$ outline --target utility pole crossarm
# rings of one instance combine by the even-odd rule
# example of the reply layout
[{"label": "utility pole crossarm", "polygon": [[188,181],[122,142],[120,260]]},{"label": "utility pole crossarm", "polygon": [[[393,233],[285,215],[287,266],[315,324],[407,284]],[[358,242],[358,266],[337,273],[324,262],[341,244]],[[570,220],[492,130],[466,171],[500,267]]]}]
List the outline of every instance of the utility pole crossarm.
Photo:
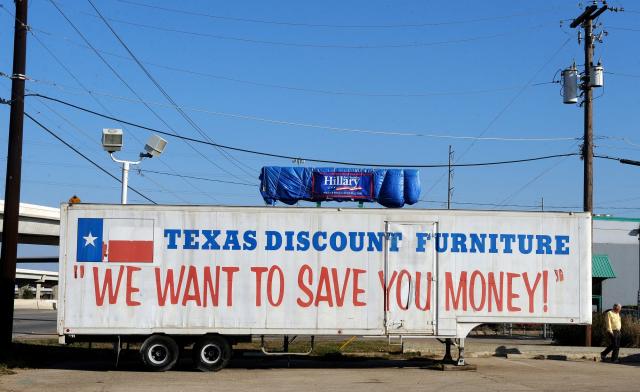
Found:
[{"label": "utility pole crossarm", "polygon": [[591,19],[593,20],[600,16],[603,13],[608,9],[608,5],[604,4],[604,6],[591,15]]},{"label": "utility pole crossarm", "polygon": [[592,19],[591,14],[597,9],[597,5],[592,5],[587,7],[586,7],[585,11],[575,19],[574,19],[570,25],[571,28],[575,28],[581,25],[584,21],[588,19]]}]

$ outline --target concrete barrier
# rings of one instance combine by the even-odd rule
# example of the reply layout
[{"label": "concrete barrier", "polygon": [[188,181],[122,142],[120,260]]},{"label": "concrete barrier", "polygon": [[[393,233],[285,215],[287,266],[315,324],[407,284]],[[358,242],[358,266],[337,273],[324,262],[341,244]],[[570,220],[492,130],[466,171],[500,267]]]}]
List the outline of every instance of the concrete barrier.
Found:
[{"label": "concrete barrier", "polygon": [[57,310],[57,300],[47,300],[25,299],[14,299],[14,308],[17,309],[47,310]]}]

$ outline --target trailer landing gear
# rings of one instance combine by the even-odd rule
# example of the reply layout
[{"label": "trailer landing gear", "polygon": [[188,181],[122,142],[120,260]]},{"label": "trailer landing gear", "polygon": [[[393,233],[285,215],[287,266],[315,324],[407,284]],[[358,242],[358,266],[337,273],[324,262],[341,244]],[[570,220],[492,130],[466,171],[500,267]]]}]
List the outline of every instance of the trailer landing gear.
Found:
[{"label": "trailer landing gear", "polygon": [[[442,364],[447,364],[449,365],[454,364],[458,366],[465,366],[466,364],[464,356],[465,349],[464,348],[465,339],[463,338],[459,339],[457,345],[452,338],[448,338],[443,341],[439,340],[445,344],[445,354],[442,360]],[[451,354],[451,346],[455,344],[458,348],[458,359],[454,361]]]},{"label": "trailer landing gear", "polygon": [[457,364],[458,366],[462,366],[466,365],[464,356],[465,350],[464,345],[465,341],[464,337],[459,340],[458,349],[458,357]]}]

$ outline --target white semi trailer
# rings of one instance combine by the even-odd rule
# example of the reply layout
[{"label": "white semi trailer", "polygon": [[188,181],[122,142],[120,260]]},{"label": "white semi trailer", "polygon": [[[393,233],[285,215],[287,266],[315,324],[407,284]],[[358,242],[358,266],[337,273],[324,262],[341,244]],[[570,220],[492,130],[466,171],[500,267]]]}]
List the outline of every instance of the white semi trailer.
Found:
[{"label": "white semi trailer", "polygon": [[168,370],[177,362],[181,346],[193,345],[194,366],[202,370],[219,370],[227,364],[234,344],[262,335],[327,335],[456,338],[462,341],[474,327],[482,323],[538,323],[591,324],[591,215],[582,213],[466,211],[404,209],[371,209],[118,205],[71,204],[61,207],[60,271],[58,333],[61,344],[80,340],[130,342],[141,342],[141,359],[152,370]]}]

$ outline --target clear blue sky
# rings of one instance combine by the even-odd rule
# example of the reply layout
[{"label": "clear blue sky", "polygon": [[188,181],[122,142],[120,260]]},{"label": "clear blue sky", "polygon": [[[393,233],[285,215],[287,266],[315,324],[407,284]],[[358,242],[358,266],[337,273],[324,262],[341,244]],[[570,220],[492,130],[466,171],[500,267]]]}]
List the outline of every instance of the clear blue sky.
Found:
[{"label": "clear blue sky", "polygon": [[[521,138],[579,138],[582,134],[582,108],[562,104],[559,84],[540,84],[560,78],[556,72],[575,61],[582,67],[583,52],[567,22],[581,12],[576,1],[459,1],[437,2],[339,1],[305,2],[131,0],[127,1],[96,1],[97,6],[161,85],[209,137],[222,144],[289,155],[343,161],[410,164],[446,162],[448,145],[452,144],[458,162],[481,162],[577,152],[580,141],[477,141],[413,136],[408,134]],[[168,127],[152,114],[88,47],[48,0],[30,0],[29,21],[35,36],[28,37],[28,88],[102,112],[164,130]],[[604,89],[596,90],[595,115],[596,153],[640,160],[639,108],[640,56],[638,45],[640,30],[640,8],[631,2],[611,2],[628,7],[630,12],[604,14],[599,21],[609,33],[596,48],[596,59],[601,57],[606,71]],[[582,202],[582,163],[577,156],[524,164],[455,169],[453,202],[500,204],[504,206],[453,204],[457,208],[534,209],[542,201],[553,209],[579,210]],[[27,119],[25,123],[22,202],[56,206],[76,193],[84,202],[119,203],[120,184],[100,172]],[[165,122],[182,135],[202,139],[201,135],[179,115],[133,61],[85,0],[55,0],[58,5],[102,55]],[[293,164],[289,161],[231,152],[235,165],[213,148],[196,146],[208,161],[180,140],[170,138],[164,156],[143,162],[142,169],[257,185],[260,166]],[[179,178],[131,171],[130,184],[158,203],[248,205],[262,205],[258,187]],[[101,128],[124,125],[32,97],[27,99],[26,110],[117,177],[120,171],[99,145]],[[640,168],[599,159],[595,161],[595,212],[622,216],[640,216]],[[421,169],[423,208],[442,208],[446,197],[445,169]],[[5,12],[0,15],[1,72],[11,73],[13,18]],[[125,149],[119,156],[134,159],[150,133],[125,125]],[[94,92],[93,98],[50,56],[49,49],[86,88]],[[396,135],[331,130],[326,127],[401,133]],[[2,78],[0,86],[6,99],[10,96],[10,80]],[[0,107],[0,121],[8,128],[8,106]],[[13,1],[1,0],[4,9],[13,12]],[[130,192],[130,202],[146,202]],[[148,8],[139,4],[153,4],[167,9]],[[6,152],[0,153],[4,169]],[[319,128],[278,122],[308,124]],[[7,131],[0,141],[6,145]]]}]

